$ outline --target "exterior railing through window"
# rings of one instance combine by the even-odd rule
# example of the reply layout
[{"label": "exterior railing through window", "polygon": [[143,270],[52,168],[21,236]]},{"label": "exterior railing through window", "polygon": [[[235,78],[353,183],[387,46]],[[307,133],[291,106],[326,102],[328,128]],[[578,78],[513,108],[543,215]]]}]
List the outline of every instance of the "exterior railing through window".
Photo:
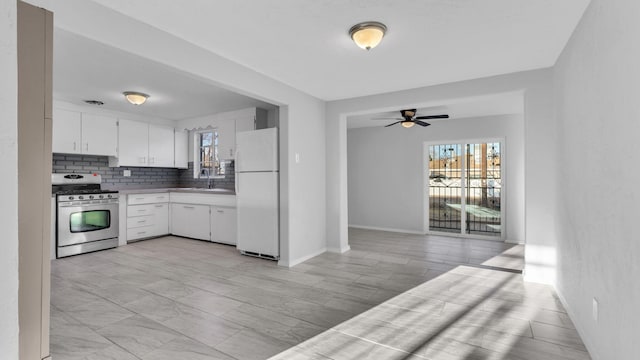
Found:
[{"label": "exterior railing through window", "polygon": [[502,232],[501,200],[502,186],[501,142],[487,142],[468,144],[441,144],[429,146],[429,184],[428,188],[429,208],[429,230],[441,232],[474,234],[494,236],[501,236]]}]

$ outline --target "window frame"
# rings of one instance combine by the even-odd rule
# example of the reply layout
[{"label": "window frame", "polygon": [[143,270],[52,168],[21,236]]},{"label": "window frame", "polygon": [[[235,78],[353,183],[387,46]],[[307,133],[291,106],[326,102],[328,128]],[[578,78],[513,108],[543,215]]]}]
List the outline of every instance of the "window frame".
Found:
[{"label": "window frame", "polygon": [[[219,158],[219,133],[217,128],[211,128],[209,129],[194,131],[193,137],[194,165],[194,171],[193,175],[194,179],[205,179],[214,178],[216,175],[215,171],[217,162],[219,168],[220,161]],[[211,167],[202,168],[203,160],[201,157],[203,147],[201,144],[201,135],[208,133],[212,133],[212,140],[210,153],[213,153],[213,159],[209,160],[211,163]],[[209,172],[205,175],[202,170],[207,168]]]}]

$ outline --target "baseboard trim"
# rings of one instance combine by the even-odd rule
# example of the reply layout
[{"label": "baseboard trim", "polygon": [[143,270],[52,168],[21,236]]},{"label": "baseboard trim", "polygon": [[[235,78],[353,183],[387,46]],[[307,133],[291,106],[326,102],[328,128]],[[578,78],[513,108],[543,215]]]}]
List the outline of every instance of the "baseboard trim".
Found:
[{"label": "baseboard trim", "polygon": [[578,319],[572,309],[568,304],[565,298],[559,290],[556,287],[552,286],[560,301],[567,312],[569,317],[575,326],[576,330],[578,333],[590,356],[592,360],[597,360],[601,359],[595,351],[593,344],[580,328],[583,326],[577,321]]},{"label": "baseboard trim", "polygon": [[348,245],[345,246],[340,248],[336,248],[330,247],[332,248],[327,248],[327,252],[336,253],[341,254],[351,250],[350,246]]},{"label": "baseboard trim", "polygon": [[292,267],[319,255],[323,254],[323,253],[327,252],[327,248],[323,248],[311,254],[292,260],[286,262],[282,260],[278,261],[278,265],[280,266],[287,267]]},{"label": "baseboard trim", "polygon": [[525,245],[525,242],[510,240],[506,239],[508,240],[503,241],[508,244],[519,245]]},{"label": "baseboard trim", "polygon": [[414,234],[419,235],[424,235],[424,232],[420,231],[401,229],[394,228],[378,227],[359,225],[353,224],[349,224],[348,227],[360,229],[371,230],[382,231],[398,233]]}]

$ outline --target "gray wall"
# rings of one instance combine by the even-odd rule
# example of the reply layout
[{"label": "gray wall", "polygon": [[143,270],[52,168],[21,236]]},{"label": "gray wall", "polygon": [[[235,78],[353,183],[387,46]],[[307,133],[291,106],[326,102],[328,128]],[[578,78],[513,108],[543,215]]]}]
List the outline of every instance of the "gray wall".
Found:
[{"label": "gray wall", "polygon": [[[558,268],[557,291],[568,305],[569,312],[594,359],[637,359],[640,353],[640,282],[640,241],[637,228],[640,175],[638,164],[640,157],[640,86],[640,48],[638,44],[640,4],[637,0],[593,0],[554,68],[555,100],[558,141],[557,181],[559,189],[556,205],[559,209],[556,222],[558,229]],[[599,300],[599,317],[597,321],[592,317],[592,298]]]},{"label": "gray wall", "polygon": [[522,115],[505,115],[480,118],[457,119],[435,122],[428,128],[415,127],[408,129],[398,126],[387,128],[381,126],[348,130],[347,135],[348,164],[349,224],[353,226],[380,228],[391,230],[422,233],[425,215],[423,185],[424,177],[423,146],[425,142],[440,141],[458,141],[502,138],[505,140],[506,160],[505,194],[506,218],[506,241],[524,243],[524,121]]}]

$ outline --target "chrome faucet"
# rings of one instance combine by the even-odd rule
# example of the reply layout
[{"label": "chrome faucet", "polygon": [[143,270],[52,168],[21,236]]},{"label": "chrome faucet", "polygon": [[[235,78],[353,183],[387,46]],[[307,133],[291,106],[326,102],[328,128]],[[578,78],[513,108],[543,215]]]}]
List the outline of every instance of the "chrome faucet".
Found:
[{"label": "chrome faucet", "polygon": [[207,179],[208,179],[207,183],[208,189],[211,189],[213,185],[213,180],[210,175],[210,171],[208,168],[205,168],[201,169],[201,175],[206,175]]}]

